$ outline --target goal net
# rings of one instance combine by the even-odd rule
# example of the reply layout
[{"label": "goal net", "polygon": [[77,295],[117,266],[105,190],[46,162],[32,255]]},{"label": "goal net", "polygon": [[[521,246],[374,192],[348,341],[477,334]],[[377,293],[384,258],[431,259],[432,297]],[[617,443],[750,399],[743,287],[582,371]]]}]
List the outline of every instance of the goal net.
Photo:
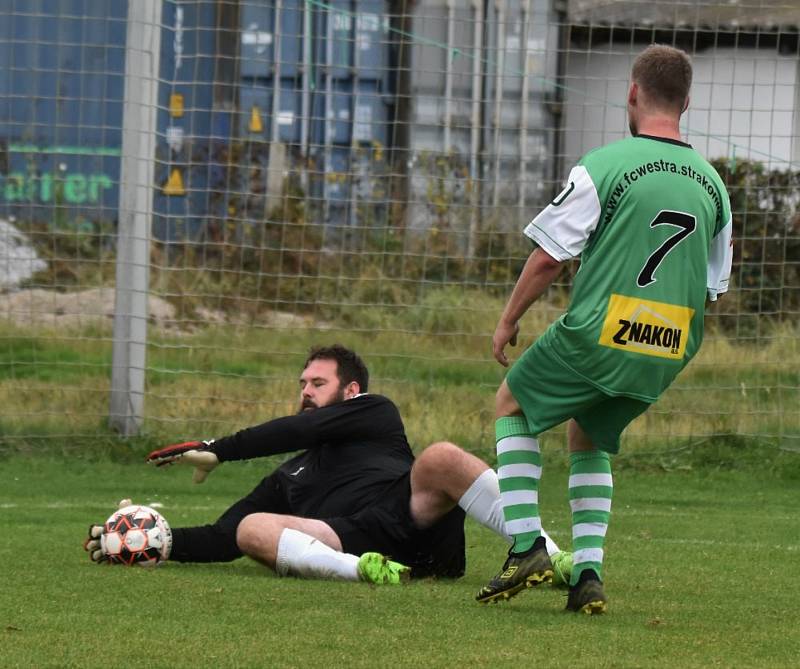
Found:
[{"label": "goal net", "polygon": [[[719,437],[800,449],[798,321],[800,242],[798,163],[800,155],[800,11],[791,0],[745,0],[738,2],[640,0],[139,0],[135,3],[34,0],[0,5],[0,403],[0,441],[13,448],[42,439],[101,439],[120,431],[158,441],[219,436],[296,410],[299,373],[310,346],[339,342],[357,349],[371,368],[372,388],[398,403],[415,447],[448,438],[490,458],[493,451],[493,395],[505,372],[491,357],[491,335],[530,248],[520,229],[559,192],[570,167],[590,148],[627,136],[626,96],[632,59],[651,42],[679,46],[693,58],[694,84],[681,132],[721,172],[732,198],[735,246],[732,289],[708,314],[702,351],[659,402],[626,431],[626,444],[638,452],[676,449]],[[569,266],[524,320],[516,356],[565,310],[577,263]]]}]

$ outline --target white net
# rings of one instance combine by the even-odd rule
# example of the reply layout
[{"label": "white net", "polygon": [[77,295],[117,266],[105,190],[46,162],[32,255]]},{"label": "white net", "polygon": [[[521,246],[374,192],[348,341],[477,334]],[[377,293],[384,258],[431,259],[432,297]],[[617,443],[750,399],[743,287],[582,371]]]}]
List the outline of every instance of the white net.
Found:
[{"label": "white net", "polygon": [[[692,55],[695,73],[691,104],[681,128],[689,142],[716,164],[732,192],[736,249],[732,291],[708,315],[707,338],[700,355],[654,408],[630,427],[625,440],[633,449],[676,448],[712,437],[739,437],[796,448],[800,425],[798,332],[800,235],[798,200],[800,10],[789,0],[646,2],[599,0],[436,1],[340,0],[143,0],[138,4],[43,1],[0,3],[0,285],[0,439],[13,446],[58,437],[100,439],[107,435],[114,341],[127,347],[124,405],[140,412],[133,427],[156,440],[217,436],[294,410],[297,377],[310,345],[339,341],[358,350],[372,368],[372,390],[391,396],[402,409],[415,445],[446,438],[487,454],[493,450],[493,394],[504,372],[491,358],[491,332],[530,247],[520,230],[557,191],[570,166],[588,149],[626,136],[625,99],[632,58],[652,41],[677,45]],[[531,342],[566,306],[573,265],[523,322],[523,344]],[[129,237],[144,253],[118,254],[120,221],[147,221]],[[145,76],[152,84],[153,102],[142,91],[126,101],[126,77]],[[155,140],[152,183],[140,170],[145,136]],[[118,313],[147,297],[145,335],[132,335],[143,312]],[[131,188],[151,189],[152,198],[124,200]],[[147,10],[162,18],[132,31]]]}]

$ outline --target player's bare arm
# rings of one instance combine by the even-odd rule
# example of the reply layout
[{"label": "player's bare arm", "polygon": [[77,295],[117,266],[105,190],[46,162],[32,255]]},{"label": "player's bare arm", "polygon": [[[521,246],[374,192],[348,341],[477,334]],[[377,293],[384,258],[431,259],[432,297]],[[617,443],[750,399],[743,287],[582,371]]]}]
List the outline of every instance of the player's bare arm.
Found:
[{"label": "player's bare arm", "polygon": [[560,274],[563,263],[555,259],[540,248],[536,248],[529,257],[512,292],[496,328],[493,338],[493,353],[496,360],[502,365],[508,367],[509,363],[504,350],[507,345],[515,346],[519,327],[518,321],[556,278]]}]

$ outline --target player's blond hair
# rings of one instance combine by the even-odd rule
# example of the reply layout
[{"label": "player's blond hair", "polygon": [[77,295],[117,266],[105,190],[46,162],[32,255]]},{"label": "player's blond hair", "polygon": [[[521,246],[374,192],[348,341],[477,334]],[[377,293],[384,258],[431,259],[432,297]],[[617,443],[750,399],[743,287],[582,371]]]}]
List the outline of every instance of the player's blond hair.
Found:
[{"label": "player's blond hair", "polygon": [[692,81],[692,67],[689,57],[684,51],[670,46],[654,44],[646,48],[635,60],[632,69],[632,79],[643,91],[651,103],[660,108],[681,113],[684,109]]}]

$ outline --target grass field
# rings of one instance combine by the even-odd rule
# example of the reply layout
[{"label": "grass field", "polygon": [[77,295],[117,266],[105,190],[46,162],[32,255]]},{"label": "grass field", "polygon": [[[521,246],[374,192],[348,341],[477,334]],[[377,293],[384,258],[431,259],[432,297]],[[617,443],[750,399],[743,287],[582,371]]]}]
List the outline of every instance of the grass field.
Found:
[{"label": "grass field", "polygon": [[[800,342],[797,327],[778,329],[767,341],[736,343],[712,328],[699,355],[662,399],[627,430],[616,464],[614,511],[608,539],[606,579],[611,614],[593,619],[564,614],[565,593],[549,588],[524,593],[507,604],[481,607],[473,595],[501,565],[506,547],[485,529],[468,523],[468,570],[458,582],[416,582],[399,588],[279,579],[247,559],[224,565],[169,565],[153,570],[97,567],[80,548],[89,522],[103,521],[123,496],[140,503],[159,503],[173,527],[209,522],[248,490],[276,463],[265,460],[221,466],[204,486],[193,486],[186,469],[155,470],[142,464],[147,450],[178,440],[219,436],[295,410],[298,372],[310,345],[338,341],[357,349],[371,366],[373,391],[387,394],[398,404],[415,451],[434,440],[450,439],[494,463],[493,396],[504,370],[489,360],[490,328],[502,304],[478,294],[450,296],[389,323],[385,311],[359,311],[361,327],[266,328],[254,323],[227,323],[192,332],[152,332],[148,352],[144,435],[124,442],[107,427],[111,345],[109,324],[57,329],[0,323],[0,554],[5,568],[0,589],[0,667],[81,667],[98,665],[160,667],[525,667],[798,667],[800,650],[794,613],[800,594],[800,517],[796,512],[800,474]],[[563,428],[542,435],[546,463],[541,502],[547,529],[568,548],[569,532]],[[523,327],[526,344],[553,319],[553,306],[529,313]]]},{"label": "grass field", "polygon": [[[127,454],[118,458],[8,457],[0,460],[0,556],[4,565],[0,603],[0,667],[296,667],[319,666],[368,667],[797,667],[800,650],[795,614],[800,592],[800,517],[797,512],[800,471],[796,454],[768,450],[744,463],[733,450],[713,451],[686,459],[675,471],[640,467],[620,459],[615,482],[614,512],[608,538],[606,580],[611,613],[592,618],[563,613],[564,592],[547,587],[524,593],[506,604],[479,606],[472,596],[503,560],[505,545],[484,528],[468,523],[468,572],[460,581],[424,581],[397,588],[279,578],[247,559],[224,565],[168,565],[152,570],[91,565],[80,546],[89,522],[103,520],[123,495],[142,503],[158,502],[173,527],[208,522],[253,485],[276,462],[264,460],[224,465],[203,486],[192,486],[188,469],[153,470]],[[541,504],[547,528],[561,544],[569,545],[564,462],[547,454]]]},{"label": "grass field", "polygon": [[[219,436],[294,411],[297,399],[297,377],[310,345],[339,341],[359,351],[371,368],[371,391],[389,395],[400,407],[411,443],[417,448],[445,438],[487,457],[494,451],[494,394],[506,371],[491,359],[491,336],[485,330],[495,319],[501,304],[474,298],[466,306],[443,308],[431,326],[421,317],[406,324],[407,329],[356,331],[348,327],[274,329],[228,324],[183,334],[151,332],[147,355],[144,434],[155,444]],[[763,342],[735,344],[718,332],[710,331],[699,354],[656,404],[625,431],[624,450],[672,450],[711,436],[726,435],[749,441],[800,445],[800,329],[785,327]],[[30,329],[0,322],[0,452],[38,450],[41,439],[66,449],[115,437],[108,427],[111,345],[109,326],[76,330]],[[520,347],[509,351],[513,358],[551,321],[554,312],[545,306],[526,315]]]}]

